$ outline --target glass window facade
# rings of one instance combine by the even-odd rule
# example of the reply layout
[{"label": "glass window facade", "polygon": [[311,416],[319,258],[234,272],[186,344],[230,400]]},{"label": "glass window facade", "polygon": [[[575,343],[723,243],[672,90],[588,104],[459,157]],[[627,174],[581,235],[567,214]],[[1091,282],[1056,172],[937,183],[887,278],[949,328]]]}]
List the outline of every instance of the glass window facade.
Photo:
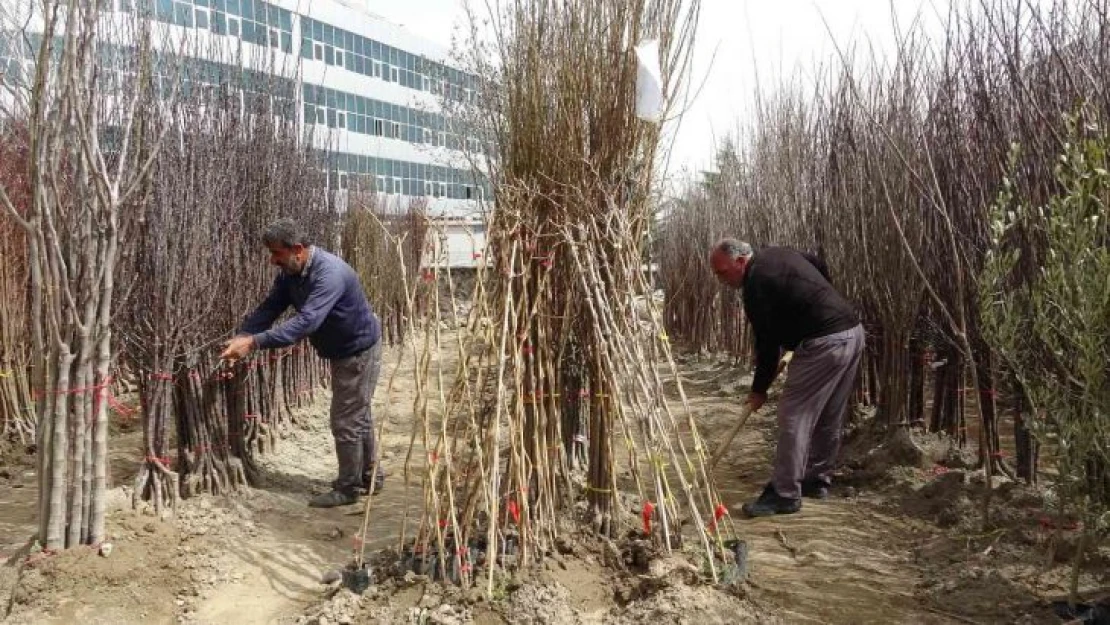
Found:
[{"label": "glass window facade", "polygon": [[247,42],[280,50],[286,53],[292,53],[292,31],[294,14],[290,11],[260,0],[126,0],[120,4],[120,10],[129,11],[134,9],[159,21],[176,24],[183,27],[209,30],[216,34],[233,36]]},{"label": "glass window facade", "polygon": [[[200,58],[179,58],[157,53],[153,65],[157,91],[165,98],[175,91],[184,99],[204,94],[205,101],[240,107],[252,113],[268,113],[295,122],[300,111],[306,130],[315,126],[410,143],[478,152],[486,144],[472,135],[455,133],[444,115],[322,86]],[[163,22],[225,36],[333,65],[363,76],[383,79],[411,89],[460,97],[470,94],[477,83],[474,77],[406,51],[259,0],[115,0],[104,5],[105,10],[135,11]],[[478,172],[429,164],[326,151],[320,151],[321,171],[327,171],[330,186],[459,199],[489,198],[489,184]],[[19,41],[0,33],[0,81],[10,85],[26,75],[42,36]],[[133,49],[99,44],[105,90],[116,91],[126,85],[136,66]],[[299,51],[293,51],[295,25],[300,31]]]},{"label": "glass window facade", "polygon": [[323,46],[323,62],[369,77],[377,77],[415,90],[428,91],[462,100],[475,90],[477,81],[474,76],[420,56],[304,16],[299,16],[301,23],[301,36],[300,53],[303,58],[321,60],[315,53],[316,46]]},{"label": "glass window facade", "polygon": [[436,165],[373,157],[350,153],[318,151],[317,156],[327,168],[329,185],[335,185],[342,177],[349,189],[369,190],[418,196],[427,195],[457,199],[476,199],[489,196],[489,182],[472,171]]},{"label": "glass window facade", "polygon": [[312,124],[321,119],[328,120],[337,115],[342,115],[347,119],[346,130],[356,133],[398,139],[408,142],[447,147],[458,150],[468,148],[477,152],[482,146],[482,142],[471,140],[450,131],[448,122],[444,116],[414,108],[401,106],[305,82],[302,89],[306,124]]}]

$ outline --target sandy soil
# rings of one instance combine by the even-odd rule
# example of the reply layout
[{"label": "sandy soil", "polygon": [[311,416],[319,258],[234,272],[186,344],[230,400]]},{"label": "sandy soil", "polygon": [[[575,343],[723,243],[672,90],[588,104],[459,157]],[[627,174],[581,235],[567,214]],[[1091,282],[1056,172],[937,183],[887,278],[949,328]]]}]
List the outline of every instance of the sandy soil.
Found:
[{"label": "sandy soil", "polygon": [[[1041,492],[1009,484],[995,492],[996,528],[986,532],[974,525],[982,484],[971,471],[935,469],[944,454],[928,446],[909,468],[895,461],[874,469],[879,454],[864,444],[852,444],[843,482],[826,501],[806,501],[801,515],[750,521],[735,519],[737,530],[751,545],[750,582],[736,589],[707,586],[681,558],[659,558],[645,574],[622,573],[587,536],[577,537],[535,573],[503,584],[491,600],[478,591],[444,587],[418,575],[379,575],[376,585],[359,597],[321,579],[350,560],[363,509],[361,505],[329,510],[308,509],[307,498],[326,489],[336,470],[324,398],[304,415],[305,428],[287,433],[276,453],[263,458],[263,483],[233,497],[197,497],[182,503],[175,517],[162,521],[148,509],[132,510],[129,504],[138,438],[132,427],[113,437],[113,480],[121,486],[114,492],[108,526],[114,550],[105,558],[85,548],[42,559],[26,551],[35,521],[34,471],[17,449],[2,458],[0,478],[0,623],[324,624],[366,622],[399,623],[733,623],[737,622],[906,623],[1060,623],[1044,603],[1062,593],[1068,535],[1052,538],[1040,525]],[[382,384],[375,398],[375,415],[385,421],[383,461],[389,476],[385,492],[372,499],[370,549],[395,547],[403,518],[420,507],[418,483],[406,489],[401,469],[409,444],[412,399],[411,358],[404,358],[391,393],[386,387],[399,353],[389,349]],[[713,444],[736,416],[746,380],[724,360],[684,359],[680,370],[701,431]],[[718,483],[731,506],[755,497],[766,479],[775,436],[771,409],[754,416],[718,469]],[[1081,580],[1092,594],[1109,583],[1106,565]],[[1047,544],[1058,544],[1056,561],[1046,562]]]}]

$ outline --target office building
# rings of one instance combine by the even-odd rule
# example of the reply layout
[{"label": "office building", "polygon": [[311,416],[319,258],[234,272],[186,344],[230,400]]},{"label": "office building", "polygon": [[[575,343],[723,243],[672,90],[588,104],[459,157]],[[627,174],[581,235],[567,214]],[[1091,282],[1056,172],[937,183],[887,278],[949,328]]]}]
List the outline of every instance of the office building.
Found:
[{"label": "office building", "polygon": [[[490,189],[477,163],[485,145],[478,137],[465,134],[441,109],[445,98],[457,106],[475,102],[478,78],[447,64],[447,50],[371,13],[363,3],[334,0],[108,0],[102,3],[106,18],[135,12],[167,25],[172,32],[193,34],[196,41],[215,42],[215,46],[190,46],[189,86],[218,87],[224,71],[241,70],[225,61],[236,57],[242,65],[261,58],[280,78],[269,78],[264,92],[251,93],[249,86],[239,98],[269,97],[275,114],[295,118],[326,160],[329,186],[343,194],[353,190],[376,193],[379,201],[394,205],[423,197],[435,222],[448,229],[448,254],[439,254],[454,266],[473,266],[480,258],[484,243],[483,209],[489,209]],[[10,78],[26,72],[34,46],[21,46],[0,43],[0,70]],[[207,50],[217,51],[206,59]]]}]

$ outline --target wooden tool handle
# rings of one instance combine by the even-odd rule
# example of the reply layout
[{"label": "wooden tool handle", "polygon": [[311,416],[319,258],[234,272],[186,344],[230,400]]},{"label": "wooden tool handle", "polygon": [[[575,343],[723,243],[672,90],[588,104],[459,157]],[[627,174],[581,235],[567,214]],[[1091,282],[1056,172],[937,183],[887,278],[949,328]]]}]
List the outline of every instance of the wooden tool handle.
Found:
[{"label": "wooden tool handle", "polygon": [[708,471],[712,472],[720,460],[726,453],[732,441],[751,415],[753,411],[750,404],[745,403],[740,415],[735,424],[718,446],[709,463]]},{"label": "wooden tool handle", "polygon": [[[727,451],[732,441],[745,424],[753,412],[750,405],[745,402],[741,412],[735,424],[718,446],[716,451],[711,458],[709,463],[708,470],[711,473]],[[778,373],[781,374],[782,372],[792,360],[793,351],[785,353],[779,364]]]}]

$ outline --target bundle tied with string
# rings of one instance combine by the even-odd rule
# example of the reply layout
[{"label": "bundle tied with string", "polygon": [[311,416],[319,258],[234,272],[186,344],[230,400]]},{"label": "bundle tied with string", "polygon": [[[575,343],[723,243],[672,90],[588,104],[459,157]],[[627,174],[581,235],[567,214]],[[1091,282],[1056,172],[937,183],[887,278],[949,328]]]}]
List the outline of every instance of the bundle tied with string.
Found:
[{"label": "bundle tied with string", "polygon": [[[216,361],[224,344],[265,296],[275,277],[261,240],[262,229],[279,217],[294,215],[312,241],[329,248],[337,219],[319,172],[320,161],[291,116],[256,114],[224,100],[218,90],[188,90],[164,106],[175,124],[191,129],[161,147],[141,197],[127,214],[123,224],[128,234],[120,277],[130,287],[121,301],[115,327],[124,361],[136,373],[144,434],[134,500],[151,500],[157,512],[175,505],[179,497],[202,493],[225,494],[258,480],[257,456],[273,449],[281,431],[293,423],[292,408],[306,404],[323,377],[323,362],[303,343],[286,349],[257,352],[230,367]],[[274,95],[274,104],[293,87],[293,79],[257,58],[259,70],[225,69],[215,76],[186,57],[175,57],[160,68],[176,80],[213,79],[225,89],[255,88]],[[137,128],[137,140],[145,138]]]},{"label": "bundle tied with string", "polygon": [[[602,540],[646,540],[657,549],[701,552],[708,577],[720,579],[721,564],[734,558],[724,547],[731,526],[706,468],[707,450],[686,401],[648,281],[646,250],[653,222],[653,165],[661,128],[636,117],[638,112],[661,119],[659,107],[635,106],[637,87],[636,43],[658,36],[660,94],[672,91],[687,62],[698,3],[585,1],[563,6],[520,0],[506,4],[497,42],[499,76],[484,98],[499,158],[492,166],[496,204],[488,220],[488,247],[476,281],[469,319],[450,345],[459,355],[452,387],[433,354],[446,346],[440,320],[425,317],[423,346],[418,344],[416,419],[407,472],[420,471],[426,502],[412,541],[402,532],[402,549],[410,561],[434,569],[434,574],[466,583],[480,579],[492,592],[497,571],[526,567],[554,549],[558,540],[586,527]],[[450,284],[430,294],[455,293],[449,270],[436,275]],[[636,313],[646,304],[646,321]]]},{"label": "bundle tied with string", "polygon": [[[30,365],[32,358],[32,343],[29,330],[30,301],[27,295],[30,265],[27,261],[27,235],[19,225],[5,215],[0,221],[0,243],[7,252],[6,262],[0,264],[0,438],[28,443],[34,440],[36,420],[30,389]],[[14,209],[20,214],[25,214],[30,198],[25,164],[26,160],[27,140],[24,127],[17,124],[9,124],[0,129],[0,185],[5,191]]]}]

